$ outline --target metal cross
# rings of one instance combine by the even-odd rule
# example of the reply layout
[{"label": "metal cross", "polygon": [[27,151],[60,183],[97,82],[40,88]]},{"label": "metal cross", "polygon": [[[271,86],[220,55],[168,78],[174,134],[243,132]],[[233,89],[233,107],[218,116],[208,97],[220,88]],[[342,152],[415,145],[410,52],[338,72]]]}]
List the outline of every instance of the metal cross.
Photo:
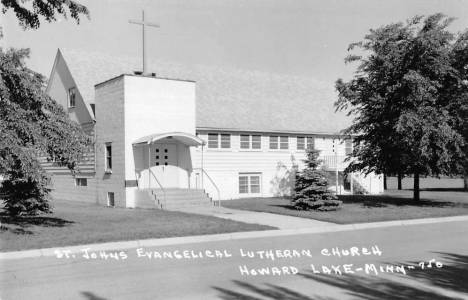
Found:
[{"label": "metal cross", "polygon": [[157,24],[148,22],[145,22],[145,12],[143,9],[143,21],[129,20],[130,23],[139,24],[139,25],[143,25],[143,75],[146,75],[146,64],[147,66],[146,59],[146,26],[147,26],[159,27],[161,25]]}]

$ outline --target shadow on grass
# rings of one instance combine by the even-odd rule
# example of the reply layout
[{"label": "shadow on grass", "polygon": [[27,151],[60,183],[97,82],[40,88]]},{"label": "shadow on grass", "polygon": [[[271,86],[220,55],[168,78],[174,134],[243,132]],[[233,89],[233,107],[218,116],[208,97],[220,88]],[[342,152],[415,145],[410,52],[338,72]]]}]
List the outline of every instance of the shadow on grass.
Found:
[{"label": "shadow on grass", "polygon": [[108,300],[107,298],[103,298],[98,296],[93,293],[89,292],[81,292],[81,294],[86,298],[84,299],[91,300]]},{"label": "shadow on grass", "polygon": [[424,198],[419,201],[415,201],[411,198],[395,195],[339,195],[339,200],[343,201],[343,204],[361,204],[366,207],[386,207],[390,205],[397,206],[429,207],[453,207],[460,206],[460,203],[458,203],[447,201],[438,201]]},{"label": "shadow on grass", "polygon": [[[442,253],[445,265],[441,268],[412,270],[407,273],[408,280],[401,280],[401,277],[390,274],[386,277],[371,275],[360,276],[353,274],[336,275],[316,274],[310,271],[296,275],[311,281],[307,285],[312,293],[317,287],[317,290],[323,289],[323,285],[341,291],[354,298],[368,300],[393,299],[439,300],[458,299],[467,299],[468,293],[468,256],[446,253]],[[236,289],[229,289],[217,287],[212,287],[221,293],[219,298],[227,300],[242,299],[246,300],[269,299],[312,300],[324,300],[341,299],[336,297],[328,297],[305,295],[288,288],[269,284],[256,285],[240,281],[234,281]],[[395,263],[394,265],[409,265],[412,263]],[[414,284],[415,279],[419,284]]]},{"label": "shadow on grass", "polygon": [[[429,191],[446,192],[466,192],[468,193],[464,188],[422,188],[424,189],[420,189],[420,191]],[[413,190],[412,188],[411,190]]]},{"label": "shadow on grass", "polygon": [[76,222],[68,221],[63,219],[50,217],[34,216],[27,216],[13,217],[9,216],[4,213],[0,213],[1,220],[2,224],[16,225],[22,228],[25,228],[33,226],[52,227],[64,227],[74,223]]}]

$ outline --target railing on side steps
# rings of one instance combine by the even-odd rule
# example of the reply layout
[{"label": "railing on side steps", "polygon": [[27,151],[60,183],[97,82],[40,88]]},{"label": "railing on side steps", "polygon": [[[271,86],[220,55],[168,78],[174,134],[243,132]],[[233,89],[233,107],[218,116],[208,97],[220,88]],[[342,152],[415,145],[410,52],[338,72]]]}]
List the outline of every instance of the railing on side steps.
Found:
[{"label": "railing on side steps", "polygon": [[[158,184],[162,190],[164,195],[164,209],[166,209],[167,205],[166,193],[163,187],[160,183],[159,181],[151,170],[150,168],[149,171],[153,176]],[[148,181],[149,183],[149,187],[151,191],[150,176]]]},{"label": "railing on side steps", "polygon": [[[214,182],[208,174],[203,168],[194,168],[194,170],[201,170],[207,177],[211,182],[216,189],[218,193],[218,206],[220,206],[220,191],[216,184]],[[203,183],[203,179],[202,182],[202,189],[204,189]]]}]

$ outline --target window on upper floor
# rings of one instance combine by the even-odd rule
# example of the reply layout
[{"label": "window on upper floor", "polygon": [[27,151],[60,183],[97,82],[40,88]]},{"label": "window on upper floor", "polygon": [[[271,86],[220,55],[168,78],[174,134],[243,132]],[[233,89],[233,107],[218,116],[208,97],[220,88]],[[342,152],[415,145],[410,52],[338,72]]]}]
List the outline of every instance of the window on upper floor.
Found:
[{"label": "window on upper floor", "polygon": [[75,107],[76,95],[75,88],[73,87],[68,90],[68,107],[71,108]]},{"label": "window on upper floor", "polygon": [[297,150],[304,150],[312,146],[313,146],[314,142],[314,137],[302,137],[298,136],[297,139]]},{"label": "window on upper floor", "polygon": [[270,149],[280,149],[285,150],[289,149],[289,137],[287,136],[270,136]]},{"label": "window on upper floor", "polygon": [[107,171],[111,171],[112,169],[112,144],[110,143],[106,143],[105,158],[105,164],[106,162],[105,169]]},{"label": "window on upper floor", "polygon": [[240,148],[243,149],[261,149],[261,135],[240,135]]},{"label": "window on upper floor", "polygon": [[221,134],[209,133],[208,136],[208,148],[212,148],[217,149],[215,148],[227,149],[231,148],[231,135],[229,134]]}]

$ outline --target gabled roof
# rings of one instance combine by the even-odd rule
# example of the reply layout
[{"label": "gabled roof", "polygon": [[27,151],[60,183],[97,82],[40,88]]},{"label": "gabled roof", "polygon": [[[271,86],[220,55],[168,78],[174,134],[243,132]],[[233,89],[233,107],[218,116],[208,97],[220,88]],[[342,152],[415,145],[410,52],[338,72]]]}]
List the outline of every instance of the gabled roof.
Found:
[{"label": "gabled roof", "polygon": [[[196,81],[196,128],[245,130],[246,131],[324,133],[335,133],[351,125],[351,118],[347,117],[342,113],[336,113],[333,104],[338,98],[333,83],[319,81],[311,78],[242,70],[223,67],[165,61],[148,60],[147,72],[154,72],[158,78],[163,78]],[[70,71],[85,102],[94,104],[94,86],[122,74],[127,74],[141,69],[141,58],[134,58],[111,54],[68,49],[60,49]]]}]

